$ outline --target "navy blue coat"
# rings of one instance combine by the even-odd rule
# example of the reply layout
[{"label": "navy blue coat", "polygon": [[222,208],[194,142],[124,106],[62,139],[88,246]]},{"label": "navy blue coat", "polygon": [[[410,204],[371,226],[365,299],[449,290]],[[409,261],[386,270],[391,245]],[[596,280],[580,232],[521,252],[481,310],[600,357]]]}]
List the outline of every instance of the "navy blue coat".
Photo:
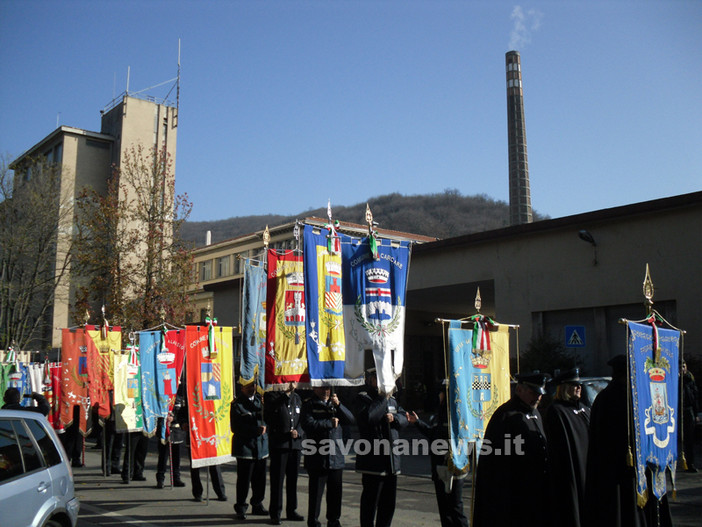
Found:
[{"label": "navy blue coat", "polygon": [[[358,409],[357,417],[360,439],[369,441],[371,446],[369,453],[356,455],[356,470],[360,472],[378,475],[400,474],[400,456],[393,453],[393,446],[399,437],[399,431],[407,426],[408,422],[405,411],[392,396],[386,397],[371,389],[366,392],[361,392],[358,397]],[[372,447],[376,440],[384,440],[390,446],[377,449]],[[393,414],[394,418],[392,422],[388,423],[384,416],[389,413]]]},{"label": "navy blue coat", "polygon": [[267,433],[260,434],[260,426],[266,426],[263,417],[263,405],[259,395],[255,394],[253,400],[241,395],[232,403],[231,412],[231,426],[233,435],[232,455],[238,458],[258,460],[269,456]]},{"label": "navy blue coat", "polygon": [[[342,404],[335,406],[330,402],[326,402],[315,396],[303,404],[302,411],[302,426],[306,435],[305,448],[314,448],[314,452],[310,454],[305,453],[304,460],[304,466],[308,472],[318,472],[322,470],[330,470],[343,469],[345,464],[344,456],[341,446],[343,439],[343,432],[342,425],[349,425],[354,423],[355,419],[349,410]],[[339,419],[339,426],[333,427],[331,420],[335,417]],[[330,448],[330,440],[335,443],[335,448]]]},{"label": "navy blue coat", "polygon": [[[270,392],[270,396],[266,396],[264,415],[268,427],[267,432],[269,436],[269,445],[270,449],[301,450],[303,430],[301,420],[301,410],[302,404],[300,396],[294,391],[289,397],[285,392]],[[297,439],[291,436],[291,430],[296,430],[298,434]]]}]

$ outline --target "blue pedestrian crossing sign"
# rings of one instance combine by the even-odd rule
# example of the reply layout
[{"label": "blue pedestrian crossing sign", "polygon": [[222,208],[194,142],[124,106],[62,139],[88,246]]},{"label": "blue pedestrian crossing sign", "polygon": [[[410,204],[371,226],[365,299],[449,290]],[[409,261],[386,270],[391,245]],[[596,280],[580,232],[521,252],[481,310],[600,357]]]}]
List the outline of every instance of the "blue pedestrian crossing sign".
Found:
[{"label": "blue pedestrian crossing sign", "polygon": [[585,335],[585,326],[565,326],[565,347],[585,347],[586,340]]}]

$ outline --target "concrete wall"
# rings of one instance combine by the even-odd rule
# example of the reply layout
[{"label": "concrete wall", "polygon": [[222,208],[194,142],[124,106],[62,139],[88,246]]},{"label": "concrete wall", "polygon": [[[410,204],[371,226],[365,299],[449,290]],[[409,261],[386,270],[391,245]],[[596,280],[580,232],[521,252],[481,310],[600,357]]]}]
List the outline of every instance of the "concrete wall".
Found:
[{"label": "concrete wall", "polygon": [[[699,354],[702,350],[702,312],[699,308],[702,288],[702,192],[684,196],[515,227],[427,244],[414,248],[408,291],[409,324],[406,331],[408,339],[429,335],[440,338],[440,327],[426,327],[434,316],[445,316],[437,306],[451,305],[450,313],[460,317],[474,314],[475,283],[492,284],[493,292],[481,291],[485,313],[501,322],[520,325],[520,348],[524,349],[530,337],[543,330],[559,338],[565,338],[564,325],[584,325],[588,336],[586,349],[574,350],[593,373],[607,373],[605,364],[609,357],[624,351],[624,328],[617,323],[619,318],[642,319],[645,314],[642,286],[648,262],[655,288],[654,307],[674,325],[686,330],[685,352]],[[596,248],[578,237],[580,229],[589,230],[597,244]],[[455,299],[452,290],[462,296]]]}]

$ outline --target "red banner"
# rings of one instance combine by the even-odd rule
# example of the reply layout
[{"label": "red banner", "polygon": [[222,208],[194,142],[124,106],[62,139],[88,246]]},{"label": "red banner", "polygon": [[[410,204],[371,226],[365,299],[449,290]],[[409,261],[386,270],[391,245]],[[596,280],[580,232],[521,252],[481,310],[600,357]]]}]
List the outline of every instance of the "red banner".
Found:
[{"label": "red banner", "polygon": [[114,354],[121,350],[121,330],[119,326],[108,327],[104,332],[100,326],[85,326],[88,363],[88,368],[90,379],[88,389],[92,406],[98,406],[98,415],[101,421],[110,417],[112,404],[110,398],[110,391],[114,390]]},{"label": "red banner", "polygon": [[74,410],[76,406],[80,407],[79,417],[80,421],[79,428],[82,435],[88,435],[91,427],[90,418],[90,406],[88,394],[88,366],[86,340],[84,328],[62,330],[62,346],[61,355],[62,359],[60,409],[60,422],[62,427],[67,428],[74,422]]},{"label": "red banner", "polygon": [[281,254],[274,250],[268,250],[267,298],[266,303],[267,337],[265,383],[267,389],[281,388],[291,381],[309,382],[306,347],[306,319],[305,290],[302,255],[289,250]]}]

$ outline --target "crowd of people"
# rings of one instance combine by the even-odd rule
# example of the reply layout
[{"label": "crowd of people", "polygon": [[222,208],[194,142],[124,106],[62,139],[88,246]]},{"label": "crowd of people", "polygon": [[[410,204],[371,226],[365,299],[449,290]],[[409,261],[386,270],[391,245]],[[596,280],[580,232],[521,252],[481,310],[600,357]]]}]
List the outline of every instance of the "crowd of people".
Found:
[{"label": "crowd of people", "polygon": [[[649,499],[644,508],[637,506],[634,469],[628,462],[629,443],[626,356],[611,359],[612,381],[596,398],[592,408],[581,403],[582,385],[577,367],[554,377],[540,373],[518,375],[511,399],[497,409],[487,425],[483,442],[493,448],[481,449],[474,482],[473,522],[464,511],[463,491],[466,474],[453,470],[448,456],[431,451],[431,473],[442,527],[455,526],[567,525],[576,527],[593,525],[672,526],[667,499]],[[345,427],[357,424],[359,437],[372,445],[384,440],[394,446],[403,428],[413,425],[431,441],[450,439],[445,386],[440,389],[435,412],[426,423],[413,412],[406,412],[392,394],[380,394],[374,368],[366,372],[366,387],[352,401],[342,402],[331,386],[314,387],[312,395],[303,402],[295,382],[286,383],[284,389],[261,396],[254,381],[242,385],[231,409],[232,454],[236,459],[236,493],[234,509],[236,519],[245,521],[248,515],[267,517],[271,524],[280,525],[283,520],[307,523],[308,527],[320,527],[321,504],[326,501],[326,527],[340,527],[346,450],[342,447]],[[360,527],[389,527],[393,519],[402,457],[393,448],[356,451],[356,471],[361,473]],[[141,432],[117,434],[111,420],[102,429],[104,475],[121,474],[122,482],[143,481],[148,440]],[[181,445],[187,445],[187,402],[181,389],[167,418],[158,421],[158,434],[167,426],[169,442],[158,442],[156,488],[163,489],[169,464],[172,485],[184,488],[180,469]],[[681,455],[689,472],[694,472],[694,430],[698,400],[697,385],[684,364],[681,372],[682,402]],[[4,395],[4,408],[32,410],[48,415],[49,404],[41,394],[31,394],[37,406],[22,406],[19,390],[10,387]],[[308,481],[308,497],[306,517],[298,504],[298,473],[303,452]],[[208,466],[211,483],[218,500],[228,501],[220,465]],[[192,496],[202,502],[203,490],[199,467],[191,470]],[[64,444],[74,466],[81,466],[80,448],[75,447],[67,431]],[[538,409],[549,382],[556,386],[554,399],[543,413]],[[268,469],[270,484],[268,510],[264,504]]]}]

